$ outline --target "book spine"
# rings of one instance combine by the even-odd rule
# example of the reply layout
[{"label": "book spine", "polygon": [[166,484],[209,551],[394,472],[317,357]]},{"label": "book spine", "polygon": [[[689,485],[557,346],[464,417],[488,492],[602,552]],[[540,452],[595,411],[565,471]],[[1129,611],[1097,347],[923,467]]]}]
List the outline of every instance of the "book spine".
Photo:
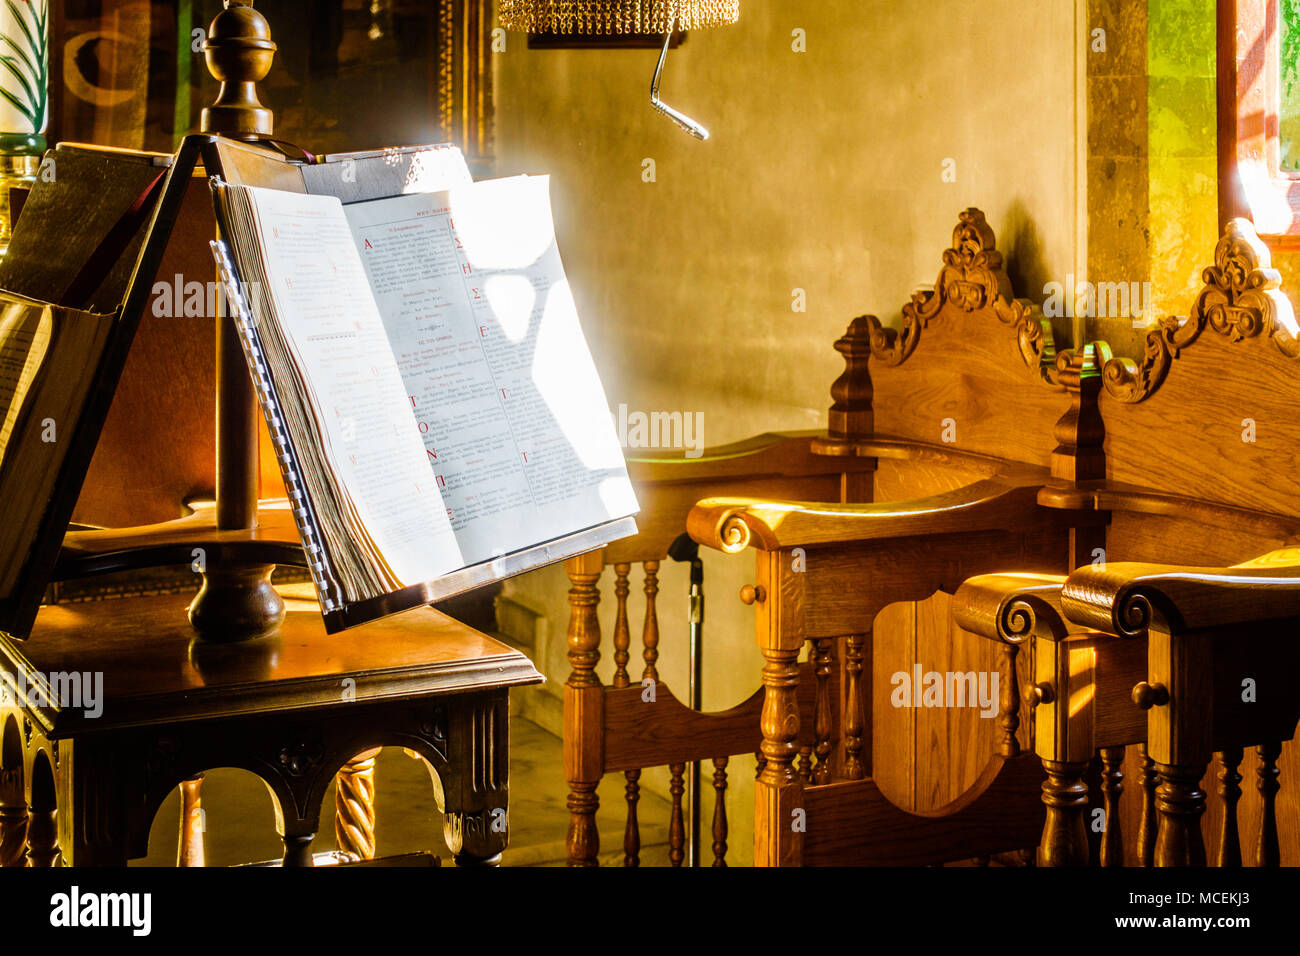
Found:
[{"label": "book spine", "polygon": [[225,241],[214,240],[210,243],[233,320],[235,324],[259,402],[262,408],[307,559],[308,567],[318,592],[323,611],[330,612],[341,609],[344,605],[342,590],[331,571],[318,527],[312,512],[280,408],[277,393],[267,365],[251,309],[237,280],[237,272]]}]

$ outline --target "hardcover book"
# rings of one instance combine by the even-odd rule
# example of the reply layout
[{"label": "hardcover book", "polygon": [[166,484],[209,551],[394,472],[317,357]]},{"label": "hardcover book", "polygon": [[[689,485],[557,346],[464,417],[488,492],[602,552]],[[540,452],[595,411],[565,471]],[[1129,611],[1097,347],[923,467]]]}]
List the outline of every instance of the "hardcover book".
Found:
[{"label": "hardcover book", "polygon": [[556,246],[546,177],[519,177],[473,182],[453,149],[414,192],[347,203],[340,197],[213,182],[220,236],[213,250],[274,444],[329,630],[335,630],[585,551],[634,532],[635,496]]}]

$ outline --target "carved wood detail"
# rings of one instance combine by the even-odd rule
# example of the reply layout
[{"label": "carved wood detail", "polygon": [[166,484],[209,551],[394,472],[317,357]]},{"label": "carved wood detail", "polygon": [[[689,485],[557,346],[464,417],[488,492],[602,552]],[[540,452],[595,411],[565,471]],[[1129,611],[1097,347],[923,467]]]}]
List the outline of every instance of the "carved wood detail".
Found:
[{"label": "carved wood detail", "polygon": [[359,860],[373,860],[375,853],[375,809],[374,805],[375,785],[374,781],[375,763],[380,748],[373,748],[357,755],[344,764],[336,775],[336,803],[335,834],[337,848]]},{"label": "carved wood detail", "polygon": [[1028,367],[1039,370],[1049,379],[1056,357],[1050,322],[1027,300],[1010,298],[1004,291],[1010,288],[1003,269],[1003,256],[996,248],[995,236],[982,211],[973,207],[962,211],[953,232],[952,246],[943,253],[943,264],[933,289],[915,293],[903,309],[902,329],[885,328],[875,316],[862,316],[850,326],[850,335],[860,334],[864,328],[868,335],[871,355],[884,365],[895,366],[907,360],[915,350],[926,327],[948,304],[968,313],[987,308],[1003,323],[1015,331],[1021,357]]},{"label": "carved wood detail", "polygon": [[1113,356],[1103,367],[1103,379],[1107,392],[1123,403],[1138,403],[1151,396],[1163,382],[1175,360],[1207,330],[1234,343],[1266,337],[1288,358],[1300,357],[1300,342],[1292,305],[1280,290],[1281,274],[1271,267],[1270,252],[1247,219],[1232,219],[1215,247],[1214,264],[1202,271],[1203,285],[1186,320],[1166,316],[1145,338],[1144,353],[1139,361]]}]

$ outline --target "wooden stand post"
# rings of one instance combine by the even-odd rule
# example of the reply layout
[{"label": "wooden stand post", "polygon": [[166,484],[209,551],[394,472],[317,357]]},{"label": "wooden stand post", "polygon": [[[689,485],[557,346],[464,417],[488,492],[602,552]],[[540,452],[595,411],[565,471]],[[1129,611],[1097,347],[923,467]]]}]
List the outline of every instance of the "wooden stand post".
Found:
[{"label": "wooden stand post", "polygon": [[[216,518],[218,530],[236,530],[254,527],[258,517],[258,412],[255,394],[232,317],[218,315],[216,328],[217,384],[216,407]],[[225,9],[213,19],[204,49],[209,72],[222,83],[216,102],[202,111],[201,131],[249,141],[269,137],[273,131],[273,114],[258,101],[255,85],[269,73],[275,50],[266,19],[249,5],[228,0]],[[270,584],[272,565],[210,565],[203,567],[203,583],[189,610],[189,620],[202,640],[221,642],[248,640],[274,633],[284,618],[284,603]]]}]

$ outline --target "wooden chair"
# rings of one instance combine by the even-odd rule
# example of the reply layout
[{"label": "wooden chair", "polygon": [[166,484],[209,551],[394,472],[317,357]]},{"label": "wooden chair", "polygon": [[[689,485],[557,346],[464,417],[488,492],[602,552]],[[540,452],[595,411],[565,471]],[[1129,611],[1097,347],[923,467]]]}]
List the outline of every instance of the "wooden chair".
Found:
[{"label": "wooden chair", "polygon": [[[1012,299],[993,232],[974,208],[961,214],[934,290],[913,295],[900,330],[886,330],[872,315],[856,319],[836,347],[846,358],[846,371],[834,385],[829,434],[812,445],[816,453],[870,463],[870,481],[856,481],[867,504],[828,504],[734,496],[700,501],[686,521],[694,540],[726,552],[758,549],[757,583],[741,595],[759,606],[757,637],[764,658],[761,769],[756,786],[755,860],[759,865],[922,864],[986,855],[1035,845],[1041,818],[1036,799],[1040,770],[1021,754],[1015,646],[996,656],[989,645],[964,639],[950,625],[948,598],[961,582],[979,570],[1011,566],[1063,572],[1085,560],[1097,535],[1096,515],[1049,510],[1036,504],[1040,489],[1054,479],[1071,484],[1099,476],[1098,370],[1092,348],[1056,354],[1049,323],[1026,301]],[[885,686],[923,666],[926,671],[999,674],[998,720],[982,722],[955,708],[936,714],[893,705]],[[807,644],[817,686],[810,695],[798,662]],[[952,762],[921,761],[916,755],[936,745]],[[814,699],[811,723],[800,694]]]},{"label": "wooden chair", "polygon": [[[814,454],[811,433],[766,434],[732,445],[707,449],[700,458],[629,459],[629,469],[641,507],[637,535],[568,561],[569,593],[568,659],[573,669],[564,687],[564,762],[570,817],[567,845],[569,865],[596,865],[599,852],[597,787],[604,774],[621,772],[625,775],[626,813],[623,864],[636,867],[640,863],[639,780],[645,768],[669,766],[671,805],[668,831],[670,863],[680,866],[685,857],[686,828],[683,813],[684,774],[690,761],[712,760],[715,802],[712,826],[713,865],[725,865],[728,831],[724,802],[729,757],[758,750],[761,693],[721,713],[700,713],[689,708],[659,676],[658,571],[672,543],[684,532],[687,512],[700,498],[725,491],[836,497],[861,472],[863,462]],[[612,684],[605,687],[595,672],[601,655],[601,634],[597,614],[603,570],[612,565],[616,607],[612,641],[615,669]],[[644,615],[640,626],[643,664],[639,676],[631,662],[631,629],[628,610],[631,568],[636,563],[644,569]],[[646,681],[654,682],[653,704],[644,699]]]},{"label": "wooden chair", "polygon": [[[1042,796],[1049,809],[1038,858],[1045,864],[1080,864],[1088,859],[1082,816],[1088,797],[1083,775],[1095,751],[1101,750],[1105,829],[1101,864],[1188,865],[1206,862],[1201,819],[1217,837],[1216,863],[1240,865],[1241,831],[1253,836],[1257,866],[1289,862],[1278,839],[1278,816],[1294,816],[1300,802],[1288,791],[1278,809],[1278,775],[1295,760],[1291,739],[1300,715],[1300,698],[1288,684],[1297,659],[1293,635],[1297,616],[1297,548],[1284,546],[1300,539],[1300,500],[1293,460],[1300,432],[1294,418],[1296,359],[1300,352],[1292,310],[1265,248],[1248,222],[1234,219],[1226,228],[1187,320],[1168,319],[1149,334],[1142,362],[1110,358],[1103,367],[1106,479],[1086,487],[1044,489],[1039,502],[1074,509],[1092,507],[1110,520],[1098,559],[1065,577],[997,575],[967,581],[957,595],[957,619],[963,626],[996,640],[1035,647],[1036,749],[1048,768]],[[1127,748],[1136,747],[1141,801],[1120,803]],[[1258,793],[1243,795],[1240,784],[1254,762]],[[1212,752],[1218,753],[1218,773],[1205,772]],[[1131,846],[1122,843],[1122,832],[1138,834]]]}]

